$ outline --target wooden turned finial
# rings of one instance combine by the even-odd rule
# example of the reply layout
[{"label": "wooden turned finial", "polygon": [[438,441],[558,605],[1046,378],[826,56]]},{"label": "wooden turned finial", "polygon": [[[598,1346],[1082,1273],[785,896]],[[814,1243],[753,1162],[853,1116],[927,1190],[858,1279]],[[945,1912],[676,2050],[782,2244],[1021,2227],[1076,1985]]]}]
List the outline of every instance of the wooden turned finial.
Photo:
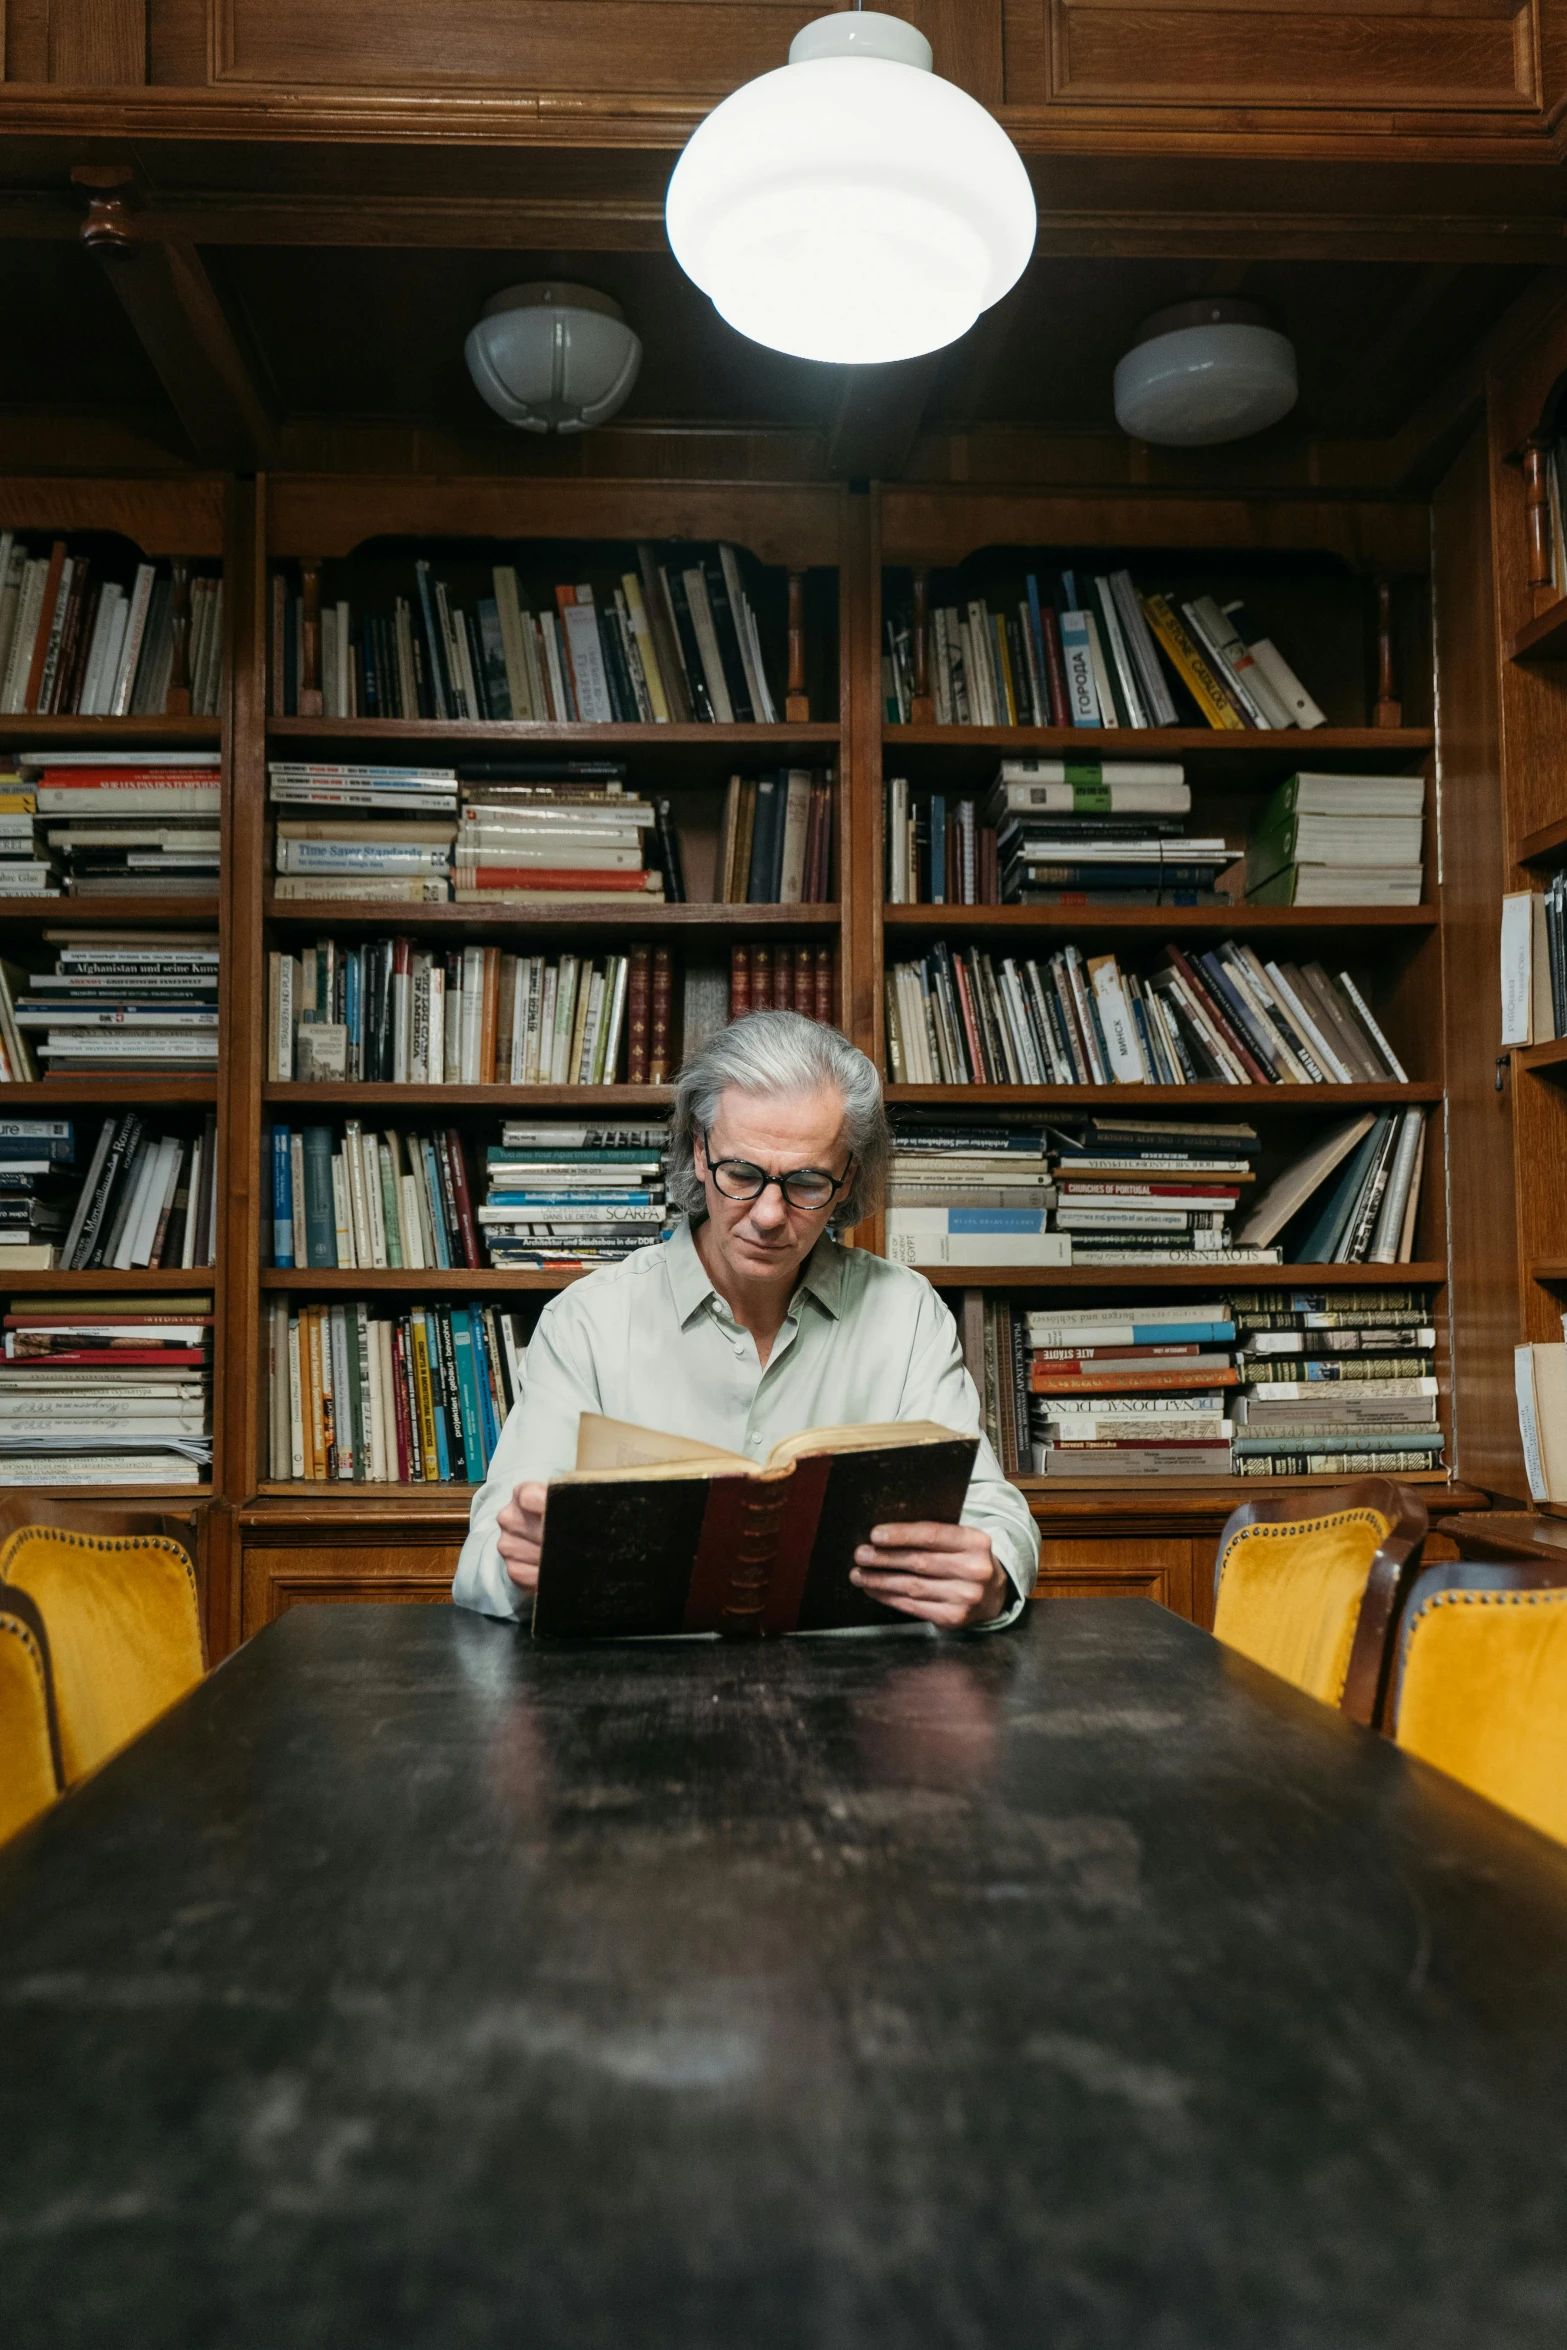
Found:
[{"label": "wooden turned finial", "polygon": [[323,714],[323,698],[321,678],[321,607],[320,582],[321,558],[301,558],[302,592],[297,699],[298,715],[319,716]]},{"label": "wooden turned finial", "polygon": [[928,725],[935,722],[934,702],[929,683],[928,624],[928,571],[916,570],[913,576],[914,611],[913,624],[913,688],[911,696],[911,724]]},{"label": "wooden turned finial", "polygon": [[170,677],[164,700],[164,715],[189,715],[191,708],[191,681],[189,665],[190,605],[190,566],[188,558],[172,558],[172,591],[170,609],[172,649]]},{"label": "wooden turned finial", "polygon": [[1523,457],[1528,558],[1528,578],[1532,614],[1537,616],[1556,602],[1558,593],[1553,576],[1548,476],[1548,441],[1532,435],[1524,444]]},{"label": "wooden turned finial", "polygon": [[134,210],[134,170],[129,164],[76,164],[71,171],[72,184],[88,191],[89,199],[80,234],[84,247],[108,258],[129,253],[135,245]]},{"label": "wooden turned finial", "polygon": [[1385,577],[1377,581],[1378,688],[1378,696],[1373,713],[1373,725],[1378,728],[1398,729],[1403,725],[1402,702],[1396,698],[1392,626],[1392,581]]},{"label": "wooden turned finial", "polygon": [[788,723],[808,723],[811,715],[806,685],[804,607],[804,574],[791,569],[788,578],[788,680],[785,714]]}]

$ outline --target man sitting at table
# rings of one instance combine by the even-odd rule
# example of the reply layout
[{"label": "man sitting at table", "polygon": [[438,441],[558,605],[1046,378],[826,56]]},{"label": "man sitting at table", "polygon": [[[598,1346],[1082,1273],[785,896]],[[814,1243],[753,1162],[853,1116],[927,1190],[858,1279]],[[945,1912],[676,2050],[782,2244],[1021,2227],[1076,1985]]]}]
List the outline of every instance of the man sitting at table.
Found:
[{"label": "man sitting at table", "polygon": [[837,1031],[791,1012],[768,1010],[731,1023],[684,1065],[676,1089],[667,1191],[684,1216],[668,1241],[638,1250],[550,1299],[526,1353],[520,1391],[478,1495],[452,1589],[457,1603],[496,1616],[524,1615],[536,1588],[548,1479],[574,1467],[579,1416],[584,1410],[704,1441],[760,1460],[784,1436],[819,1426],[925,1419],[981,1440],[960,1523],[880,1526],[856,1553],[855,1582],[896,1611],[936,1628],[1002,1627],[1016,1619],[1035,1577],[1040,1543],[1027,1506],[981,1433],[979,1403],[948,1307],[921,1274],[835,1241],[828,1221],[851,1225],[876,1206],[891,1144],[876,1068]]}]

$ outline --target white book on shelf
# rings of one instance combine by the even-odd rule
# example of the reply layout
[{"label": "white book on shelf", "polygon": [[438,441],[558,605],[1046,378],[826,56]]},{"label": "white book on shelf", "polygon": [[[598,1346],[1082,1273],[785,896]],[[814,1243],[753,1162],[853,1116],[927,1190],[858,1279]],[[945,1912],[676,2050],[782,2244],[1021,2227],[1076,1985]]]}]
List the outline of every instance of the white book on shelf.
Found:
[{"label": "white book on shelf", "polygon": [[564,605],[561,616],[567,642],[580,720],[585,723],[612,722],[614,714],[598,631],[598,621],[590,587],[578,586],[575,602]]},{"label": "white book on shelf", "polygon": [[733,724],[734,717],[713,620],[705,575],[699,564],[685,569],[682,574],[690,616],[705,679],[717,723]]},{"label": "white book on shelf", "polygon": [[1226,603],[1222,610],[1289,716],[1288,722],[1303,729],[1311,729],[1326,724],[1325,714],[1310,695],[1293,669],[1269,638],[1258,631],[1239,600]]},{"label": "white book on shelf", "polygon": [[799,904],[802,900],[811,803],[812,780],[810,770],[792,769],[787,771],[783,817],[783,838],[778,902],[782,904]]},{"label": "white book on shelf", "polygon": [[106,714],[118,717],[128,715],[146,631],[156,575],[155,566],[144,563],[138,566],[128,598],[127,618],[114,685],[106,706]]},{"label": "white book on shelf", "polygon": [[1108,664],[1094,612],[1084,610],[1081,617],[1086,636],[1100,726],[1116,730],[1119,726],[1111,684]]},{"label": "white book on shelf", "polygon": [[1090,958],[1088,968],[1106,1045],[1110,1058],[1110,1076],[1115,1083],[1142,1084],[1149,1076],[1116,961],[1113,956]]},{"label": "white book on shelf", "polygon": [[17,613],[0,705],[8,713],[20,713],[24,707],[26,685],[41,614],[43,592],[48,569],[47,558],[28,559],[20,582]]},{"label": "white book on shelf", "polygon": [[116,583],[106,582],[100,590],[79,699],[79,710],[84,716],[99,712],[104,672],[114,634],[115,615],[123,603],[123,592]]}]

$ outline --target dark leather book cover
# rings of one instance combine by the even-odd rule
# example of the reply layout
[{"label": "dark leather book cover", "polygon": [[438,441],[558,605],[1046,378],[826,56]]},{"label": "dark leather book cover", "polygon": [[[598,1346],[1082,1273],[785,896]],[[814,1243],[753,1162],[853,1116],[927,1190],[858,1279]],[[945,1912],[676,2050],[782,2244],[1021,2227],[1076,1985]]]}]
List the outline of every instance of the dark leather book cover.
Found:
[{"label": "dark leather book cover", "polygon": [[678,1633],[684,1628],[686,1601],[712,1483],[705,1479],[658,1481],[651,1478],[592,1484],[555,1483],[550,1490],[543,1555],[533,1618],[534,1635],[584,1638]]}]

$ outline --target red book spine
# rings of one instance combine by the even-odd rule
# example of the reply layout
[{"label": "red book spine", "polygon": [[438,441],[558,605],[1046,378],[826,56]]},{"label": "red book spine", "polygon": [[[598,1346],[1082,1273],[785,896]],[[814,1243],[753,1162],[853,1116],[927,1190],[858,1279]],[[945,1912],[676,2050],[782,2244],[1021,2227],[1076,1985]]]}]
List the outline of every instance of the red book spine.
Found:
[{"label": "red book spine", "polygon": [[814,1018],[815,1012],[814,971],[811,950],[806,946],[798,946],[794,955],[792,1008],[803,1016]]},{"label": "red book spine", "polygon": [[651,949],[645,944],[632,947],[630,955],[627,994],[627,1061],[626,1080],[629,1084],[642,1085],[647,1083],[651,1002]]},{"label": "red book spine", "polygon": [[781,945],[774,954],[772,1008],[784,1010],[792,1009],[793,1000],[792,971],[793,956],[788,948]]},{"label": "red book spine", "polygon": [[989,1081],[986,1057],[982,1048],[978,1021],[971,995],[968,972],[960,955],[952,958],[952,971],[960,1008],[970,1062],[970,1082],[984,1083]]},{"label": "red book spine", "polygon": [[51,1366],[95,1366],[180,1368],[198,1372],[211,1363],[211,1352],[204,1348],[181,1349],[115,1347],[48,1351],[48,1355],[25,1358],[36,1363]]},{"label": "red book spine", "polygon": [[50,697],[51,709],[57,713],[74,713],[86,653],[85,610],[90,566],[87,559],[78,559],[75,563],[53,690]]},{"label": "red book spine", "polygon": [[399,1483],[417,1482],[422,1476],[414,1436],[414,1418],[410,1407],[408,1350],[406,1336],[406,1316],[396,1322],[393,1336],[396,1437]]},{"label": "red book spine", "polygon": [[770,1009],[773,1005],[772,978],[773,955],[770,947],[758,944],[751,949],[751,989],[750,1008],[754,1010]]},{"label": "red book spine", "polygon": [[731,950],[729,1019],[733,1021],[746,1016],[752,1009],[750,951],[745,945],[735,944]]},{"label": "red book spine", "polygon": [[659,946],[653,952],[649,1051],[648,1084],[662,1085],[668,1082],[671,1048],[670,1033],[672,1012],[673,970],[671,949]]},{"label": "red book spine", "polygon": [[1042,602],[1040,614],[1046,661],[1046,683],[1050,706],[1050,722],[1053,727],[1064,728],[1071,724],[1057,616],[1053,607]]},{"label": "red book spine", "polygon": [[38,624],[25,691],[23,707],[28,714],[37,714],[39,696],[53,625],[66,551],[64,540],[58,540],[52,545],[40,608]]},{"label": "red book spine", "polygon": [[600,891],[627,894],[646,894],[646,870],[624,871],[577,870],[562,868],[514,868],[499,866],[484,866],[473,870],[470,886],[481,890]]},{"label": "red book spine", "polygon": [[455,1128],[448,1128],[444,1136],[450,1169],[453,1195],[465,1264],[469,1269],[480,1269],[483,1262],[460,1134]]},{"label": "red book spine", "polygon": [[815,1005],[815,1018],[830,1026],[834,1021],[835,993],[834,951],[825,946],[814,949]]}]

